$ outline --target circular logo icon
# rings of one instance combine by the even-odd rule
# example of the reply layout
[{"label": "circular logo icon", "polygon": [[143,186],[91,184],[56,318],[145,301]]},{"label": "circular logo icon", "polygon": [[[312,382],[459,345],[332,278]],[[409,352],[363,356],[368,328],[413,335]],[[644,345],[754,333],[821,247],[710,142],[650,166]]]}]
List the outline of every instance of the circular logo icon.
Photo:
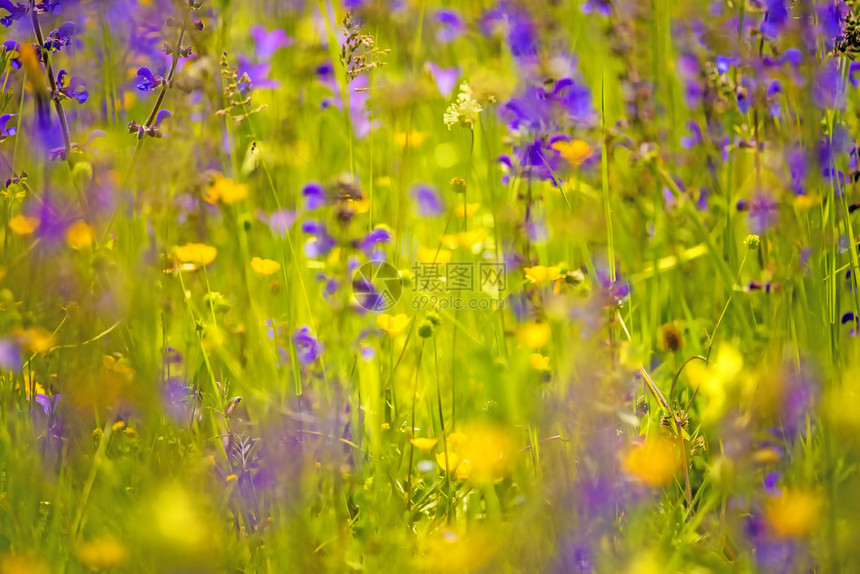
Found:
[{"label": "circular logo icon", "polygon": [[378,312],[388,310],[396,304],[402,294],[402,282],[398,270],[392,265],[384,261],[369,261],[360,266],[353,274],[352,283],[352,292],[359,305],[366,310]]}]

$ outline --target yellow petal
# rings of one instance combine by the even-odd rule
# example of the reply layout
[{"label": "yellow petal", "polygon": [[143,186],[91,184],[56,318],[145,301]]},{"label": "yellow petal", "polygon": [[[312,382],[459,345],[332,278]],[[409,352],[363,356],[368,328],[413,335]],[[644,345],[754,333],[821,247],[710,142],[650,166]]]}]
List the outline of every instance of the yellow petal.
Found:
[{"label": "yellow petal", "polygon": [[269,259],[264,259],[257,257],[253,257],[250,262],[253,270],[257,273],[264,276],[268,276],[273,274],[279,270],[281,266],[279,262]]},{"label": "yellow petal", "polygon": [[455,216],[460,217],[464,217],[464,212],[467,217],[472,217],[479,210],[481,203],[469,203],[465,205],[460,204],[454,207],[454,212]]},{"label": "yellow petal", "polygon": [[31,217],[20,215],[16,215],[9,220],[8,224],[13,233],[20,235],[28,235],[33,233],[40,226],[40,220],[35,217]]},{"label": "yellow petal", "polygon": [[248,196],[248,189],[247,185],[238,183],[231,179],[219,175],[204,195],[204,199],[210,203],[220,202],[229,205],[237,202]]},{"label": "yellow petal", "polygon": [[211,263],[217,257],[217,248],[205,244],[195,243],[190,243],[182,246],[177,246],[174,251],[176,256],[181,262],[188,263],[192,263],[205,266]]},{"label": "yellow petal", "polygon": [[765,506],[765,518],[774,533],[781,538],[792,538],[797,539],[806,537],[814,530],[820,520],[822,503],[821,497],[812,492],[797,490],[788,490],[779,496],[768,501]]},{"label": "yellow petal", "polygon": [[550,357],[548,356],[544,356],[538,353],[534,353],[530,355],[530,363],[532,368],[536,370],[548,370]]},{"label": "yellow petal", "polygon": [[414,438],[410,440],[412,445],[421,450],[430,450],[434,448],[438,441],[438,439],[426,438]]},{"label": "yellow petal", "polygon": [[77,250],[85,249],[91,246],[95,239],[95,233],[93,229],[83,221],[77,221],[70,225],[66,232],[66,241],[71,248]]},{"label": "yellow petal", "polygon": [[549,325],[545,323],[529,323],[521,326],[519,333],[519,339],[524,346],[533,349],[537,349],[543,346],[549,341],[551,334],[551,329]]},{"label": "yellow petal", "polygon": [[417,252],[417,258],[419,262],[443,264],[449,262],[451,259],[451,251],[444,249],[438,249],[422,247],[418,247]]},{"label": "yellow petal", "polygon": [[656,438],[634,446],[627,453],[624,460],[625,470],[630,474],[652,488],[662,487],[671,482],[680,465],[680,452],[675,443],[668,439]]},{"label": "yellow petal", "polygon": [[591,156],[593,152],[591,146],[586,142],[582,140],[573,140],[569,142],[561,141],[552,144],[552,148],[560,152],[561,156],[574,166],[578,166]]}]

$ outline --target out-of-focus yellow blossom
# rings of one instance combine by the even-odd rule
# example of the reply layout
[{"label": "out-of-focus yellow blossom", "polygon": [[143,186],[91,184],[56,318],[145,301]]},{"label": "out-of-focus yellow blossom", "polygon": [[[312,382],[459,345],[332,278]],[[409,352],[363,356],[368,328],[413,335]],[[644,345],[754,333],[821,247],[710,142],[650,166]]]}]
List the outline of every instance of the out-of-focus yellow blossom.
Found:
[{"label": "out-of-focus yellow blossom", "polygon": [[395,134],[395,143],[400,147],[406,147],[407,145],[411,148],[416,148],[420,146],[428,139],[429,135],[427,132],[421,132],[414,130],[410,132],[399,132]]},{"label": "out-of-focus yellow blossom", "polygon": [[351,199],[346,201],[347,207],[352,210],[357,214],[364,214],[368,212],[370,208],[370,198],[364,198],[362,199]]},{"label": "out-of-focus yellow blossom", "polygon": [[548,266],[538,265],[533,267],[526,267],[524,271],[527,278],[530,282],[539,285],[557,280],[561,278],[561,268],[558,266]]},{"label": "out-of-focus yellow blossom", "polygon": [[15,332],[16,338],[21,346],[27,351],[33,353],[43,353],[49,350],[54,346],[56,339],[54,335],[45,329],[37,326],[19,330]]},{"label": "out-of-focus yellow blossom", "polygon": [[459,204],[454,207],[454,215],[457,217],[464,217],[464,213],[466,217],[471,217],[475,215],[480,208],[481,204],[479,203],[469,203],[465,205]]},{"label": "out-of-focus yellow blossom", "polygon": [[623,462],[626,472],[650,487],[657,488],[664,486],[671,482],[681,463],[679,447],[675,442],[666,438],[651,438],[642,443],[634,445],[626,452]]},{"label": "out-of-focus yellow blossom", "polygon": [[512,458],[516,450],[512,437],[506,429],[494,425],[482,424],[474,424],[466,428],[464,432],[456,432],[448,435],[447,458],[449,462],[446,466],[446,455],[444,449],[436,450],[436,463],[444,470],[453,474],[455,478],[462,480],[469,479],[476,482],[489,482],[509,471]]},{"label": "out-of-focus yellow blossom", "polygon": [[233,482],[238,480],[238,478],[236,474],[230,474],[225,477],[225,482],[230,483],[228,482]]},{"label": "out-of-focus yellow blossom", "polygon": [[95,570],[105,570],[118,568],[125,564],[128,559],[129,552],[125,545],[115,538],[109,535],[105,535],[91,540],[80,543],[75,549],[75,556],[86,566]]},{"label": "out-of-focus yellow blossom", "polygon": [[198,265],[208,265],[214,261],[217,255],[217,248],[205,244],[197,243],[191,243],[175,247],[174,252],[176,257],[180,262],[187,263],[192,263]]},{"label": "out-of-focus yellow blossom", "polygon": [[518,333],[518,338],[521,344],[531,349],[538,349],[546,344],[550,340],[551,334],[551,329],[549,325],[545,323],[540,323],[532,322],[521,326]]},{"label": "out-of-focus yellow blossom", "polygon": [[412,445],[421,450],[429,450],[433,449],[438,442],[438,439],[428,438],[414,438],[410,440]]},{"label": "out-of-focus yellow blossom", "polygon": [[732,346],[725,344],[719,347],[714,361],[708,366],[701,362],[694,362],[689,364],[685,371],[693,388],[699,387],[701,394],[707,398],[707,403],[702,414],[703,421],[710,422],[718,420],[725,413],[728,392],[734,389],[744,364],[741,354]]},{"label": "out-of-focus yellow blossom", "polygon": [[112,428],[113,432],[118,432],[124,429],[126,425],[127,424],[123,421],[118,421],[114,423],[113,422]]},{"label": "out-of-focus yellow blossom", "polygon": [[209,517],[191,493],[184,487],[178,484],[168,484],[163,486],[152,499],[143,504],[142,511],[146,517],[139,522],[146,525],[144,535],[151,538],[152,544],[169,555],[188,557],[202,557],[216,545],[217,541],[210,527]]},{"label": "out-of-focus yellow blossom", "polygon": [[120,379],[126,381],[131,381],[135,375],[135,371],[133,368],[126,364],[125,359],[118,360],[114,357],[110,355],[106,355],[103,359],[103,366],[105,369],[108,376],[116,375]]},{"label": "out-of-focus yellow blossom", "polygon": [[253,257],[250,263],[253,270],[258,274],[264,276],[269,276],[278,271],[281,267],[279,262],[269,259],[265,259],[258,257]]},{"label": "out-of-focus yellow blossom", "polygon": [[436,572],[469,572],[480,571],[500,549],[502,539],[496,534],[491,534],[481,530],[475,526],[470,526],[468,536],[459,534],[451,530],[446,529],[424,537],[420,541],[422,552],[414,558],[414,572],[424,572],[430,570]]},{"label": "out-of-focus yellow blossom", "polygon": [[47,574],[51,571],[45,563],[34,557],[25,555],[7,555],[0,556],[0,571],[4,574]]},{"label": "out-of-focus yellow blossom", "polygon": [[488,233],[488,229],[477,229],[454,234],[446,234],[441,237],[442,244],[449,249],[454,249],[458,247],[469,248],[473,246],[483,239]]},{"label": "out-of-focus yellow blossom", "polygon": [[571,141],[560,141],[553,143],[551,147],[559,152],[561,156],[574,166],[579,166],[593,154],[593,150],[589,144],[582,140],[575,139]]},{"label": "out-of-focus yellow blossom", "polygon": [[538,353],[532,353],[530,356],[530,364],[532,369],[539,370],[549,370],[549,366],[550,356],[544,356]]},{"label": "out-of-focus yellow blossom", "polygon": [[204,200],[209,203],[214,204],[219,202],[227,205],[231,205],[247,197],[248,193],[248,186],[237,182],[221,175],[218,175],[209,187],[204,194]]},{"label": "out-of-focus yellow blossom", "polygon": [[15,215],[8,222],[9,227],[12,231],[14,233],[18,235],[29,235],[35,232],[38,228],[40,224],[40,220],[38,218],[21,215]]},{"label": "out-of-focus yellow blossom", "polygon": [[781,538],[799,539],[808,536],[816,527],[820,521],[823,504],[821,497],[814,492],[802,490],[786,490],[782,494],[767,501],[765,505],[765,517],[768,524],[775,535]]},{"label": "out-of-focus yellow blossom", "polygon": [[85,249],[91,246],[95,240],[95,232],[89,225],[82,221],[76,221],[69,226],[66,232],[65,238],[67,243],[72,249],[79,250]]},{"label": "out-of-focus yellow blossom", "polygon": [[432,263],[443,264],[448,262],[451,260],[452,252],[446,249],[438,249],[422,247],[418,247],[417,252],[417,258],[419,262],[426,263]]},{"label": "out-of-focus yellow blossom", "polygon": [[408,326],[410,319],[406,314],[399,314],[395,316],[385,313],[383,313],[377,317],[377,326],[384,331],[388,333],[390,337],[394,338],[404,330]]}]

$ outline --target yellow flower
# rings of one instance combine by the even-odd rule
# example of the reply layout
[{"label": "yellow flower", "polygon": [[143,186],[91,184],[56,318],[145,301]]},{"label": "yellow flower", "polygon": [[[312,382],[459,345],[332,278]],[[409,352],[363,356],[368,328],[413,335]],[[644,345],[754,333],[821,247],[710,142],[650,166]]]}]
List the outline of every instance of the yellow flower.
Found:
[{"label": "yellow flower", "polygon": [[45,329],[37,326],[19,330],[14,333],[20,345],[29,352],[34,353],[44,353],[52,348],[56,340],[54,335]]},{"label": "yellow flower", "polygon": [[128,550],[120,541],[109,535],[106,535],[78,544],[75,550],[75,554],[80,561],[89,568],[96,570],[112,570],[120,567],[128,560]]},{"label": "yellow flower", "polygon": [[563,141],[559,141],[552,144],[552,148],[560,152],[561,156],[574,166],[579,166],[592,155],[593,151],[590,145],[586,142],[582,140],[574,140],[567,142]]},{"label": "yellow flower", "polygon": [[40,220],[35,217],[31,217],[20,215],[16,215],[9,220],[8,224],[13,233],[20,235],[30,235],[40,226]]},{"label": "yellow flower", "polygon": [[418,262],[443,264],[448,262],[451,260],[452,252],[446,249],[438,249],[422,247],[418,247],[417,252]]},{"label": "yellow flower", "polygon": [[257,273],[264,276],[268,276],[273,274],[279,270],[281,266],[279,262],[269,259],[264,259],[257,257],[253,257],[250,262],[253,270]]},{"label": "yellow flower", "polygon": [[549,366],[550,356],[544,356],[538,353],[534,353],[530,355],[530,364],[532,369],[539,370],[549,370]]},{"label": "yellow flower", "polygon": [[77,250],[81,250],[90,247],[95,240],[95,233],[93,229],[83,221],[77,221],[69,226],[66,232],[66,241],[71,248]]},{"label": "yellow flower", "polygon": [[546,282],[551,282],[561,278],[561,268],[558,266],[553,266],[547,267],[542,265],[538,265],[533,267],[527,267],[524,269],[527,279],[532,283],[540,285]]},{"label": "yellow flower", "polygon": [[551,336],[551,329],[549,325],[545,323],[529,323],[522,326],[519,331],[518,336],[521,343],[527,347],[533,349],[537,349],[545,345],[549,340]]},{"label": "yellow flower", "polygon": [[225,477],[225,482],[231,482],[239,480],[236,474],[230,474]]},{"label": "yellow flower", "polygon": [[712,422],[719,419],[725,411],[730,391],[734,391],[744,364],[741,354],[732,346],[723,343],[717,351],[715,360],[708,366],[700,362],[691,363],[686,370],[692,388],[700,387],[701,394],[708,398],[706,407],[702,414],[704,422]]},{"label": "yellow flower", "polygon": [[438,439],[426,438],[414,438],[410,440],[412,445],[421,450],[429,450],[433,449],[438,442]]},{"label": "yellow flower", "polygon": [[227,205],[233,204],[247,197],[248,193],[248,186],[244,184],[240,184],[229,178],[219,175],[204,194],[204,200],[212,204],[220,202]]},{"label": "yellow flower", "polygon": [[370,208],[370,198],[364,198],[362,199],[351,199],[346,202],[348,208],[353,210],[357,214],[364,214],[368,212]]},{"label": "yellow flower", "polygon": [[459,204],[454,208],[454,212],[455,216],[460,217],[464,217],[464,213],[466,217],[471,217],[475,215],[479,209],[481,204],[479,203],[469,203],[465,205]]},{"label": "yellow flower", "polygon": [[447,448],[448,466],[446,463],[444,451],[436,453],[437,464],[445,471],[452,472],[457,479],[469,479],[479,482],[488,482],[508,471],[512,457],[516,450],[514,441],[509,431],[499,426],[484,424],[473,424],[467,428],[465,433],[453,433],[449,435]]},{"label": "yellow flower", "polygon": [[765,519],[777,537],[799,539],[808,536],[816,527],[821,517],[822,501],[819,495],[812,492],[800,490],[787,490],[780,495],[767,501],[765,508]]},{"label": "yellow flower", "polygon": [[413,130],[409,133],[403,132],[399,132],[395,134],[395,141],[399,147],[406,147],[407,145],[412,148],[418,147],[426,141],[428,137],[427,133]]},{"label": "yellow flower", "polygon": [[469,248],[481,241],[488,233],[488,229],[476,229],[455,234],[448,234],[441,237],[442,244],[449,249],[453,249],[460,247]]},{"label": "yellow flower", "polygon": [[630,474],[652,488],[662,487],[671,482],[680,465],[680,451],[673,441],[663,438],[653,438],[630,448],[624,459],[624,468]]},{"label": "yellow flower", "polygon": [[377,317],[377,326],[384,331],[388,333],[390,337],[394,338],[404,330],[410,322],[410,318],[404,314],[399,314],[395,316],[385,313],[383,313]]},{"label": "yellow flower", "polygon": [[186,263],[193,263],[199,265],[208,265],[217,257],[217,248],[208,245],[197,243],[190,243],[182,246],[175,247],[174,253],[179,261]]}]

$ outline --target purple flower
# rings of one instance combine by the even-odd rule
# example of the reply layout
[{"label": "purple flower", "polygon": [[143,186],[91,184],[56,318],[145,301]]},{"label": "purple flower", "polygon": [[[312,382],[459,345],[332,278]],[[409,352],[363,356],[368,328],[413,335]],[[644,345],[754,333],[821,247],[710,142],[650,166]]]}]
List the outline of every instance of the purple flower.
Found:
[{"label": "purple flower", "polygon": [[831,108],[841,110],[845,108],[846,99],[845,88],[845,83],[838,68],[836,61],[832,59],[823,64],[816,75],[814,98],[816,104],[821,108]]},{"label": "purple flower", "polygon": [[373,260],[379,260],[384,258],[381,253],[377,253],[377,245],[385,243],[390,243],[392,239],[391,232],[384,227],[377,227],[370,232],[363,238],[359,241],[358,246],[365,254]]},{"label": "purple flower", "polygon": [[312,236],[305,244],[305,253],[310,258],[318,258],[327,255],[334,247],[336,243],[335,239],[328,234],[325,224],[312,219],[303,222],[301,228],[304,233]]},{"label": "purple flower", "polygon": [[726,56],[718,55],[716,57],[716,64],[717,70],[720,74],[724,74],[728,72],[731,68],[733,66],[737,65],[739,61],[737,58],[731,58]]},{"label": "purple flower", "polygon": [[582,12],[585,14],[597,13],[603,16],[609,16],[613,10],[609,0],[587,0],[583,3]]},{"label": "purple flower", "polygon": [[269,32],[262,26],[256,25],[251,30],[251,36],[254,40],[255,50],[256,55],[261,59],[267,60],[281,48],[291,46],[293,42],[282,29],[275,29]]},{"label": "purple flower", "polygon": [[442,68],[431,62],[427,62],[426,67],[433,77],[440,93],[444,98],[449,98],[457,84],[460,74],[460,70],[458,67],[446,68]]},{"label": "purple flower", "polygon": [[69,76],[66,70],[60,70],[57,79],[58,90],[68,98],[76,100],[78,104],[82,104],[87,101],[88,97],[87,84],[83,79],[77,76]]},{"label": "purple flower", "polygon": [[52,395],[48,395],[41,393],[37,393],[35,397],[35,402],[41,406],[46,415],[51,416],[56,412],[57,403],[61,400],[63,395],[59,394]]},{"label": "purple flower", "polygon": [[412,187],[411,194],[413,199],[417,204],[419,213],[424,216],[434,217],[442,214],[445,210],[444,204],[437,191],[431,186],[424,184],[417,184]]},{"label": "purple flower", "polygon": [[9,0],[0,0],[0,9],[6,10],[9,14],[0,18],[0,23],[5,27],[9,27],[13,22],[22,18],[28,13],[28,8],[26,4],[14,4]]},{"label": "purple flower", "polygon": [[766,12],[760,28],[762,33],[766,36],[772,38],[778,36],[780,32],[784,29],[789,19],[789,13],[784,0],[766,0],[765,4]]},{"label": "purple flower", "polygon": [[749,213],[749,226],[751,231],[756,234],[762,234],[775,224],[778,216],[778,204],[768,196],[760,193],[751,201],[739,200],[736,206],[737,210],[743,212],[745,211]]},{"label": "purple flower", "polygon": [[701,70],[698,59],[694,55],[689,53],[685,53],[680,56],[678,62],[678,71],[684,83],[685,89],[685,100],[689,108],[695,108],[701,103],[704,92],[702,83]]},{"label": "purple flower", "polygon": [[435,15],[435,19],[438,25],[435,36],[437,41],[442,44],[447,44],[461,36],[465,30],[465,26],[460,15],[457,11],[449,9],[441,9],[436,11]]},{"label": "purple flower", "polygon": [[250,85],[243,86],[245,92],[252,86],[256,89],[275,89],[280,86],[280,82],[269,78],[271,57],[280,49],[292,45],[292,41],[282,29],[275,29],[269,32],[262,26],[258,25],[251,28],[251,36],[254,40],[254,58],[250,59],[243,55],[239,59],[239,71],[250,79]]},{"label": "purple flower", "polygon": [[799,67],[803,60],[803,53],[798,49],[794,48],[790,48],[784,52],[779,61],[781,65],[788,63],[795,69]]},{"label": "purple flower", "polygon": [[298,359],[301,364],[306,366],[315,362],[319,357],[322,351],[322,345],[312,332],[308,326],[304,326],[293,333],[293,340],[296,350]]},{"label": "purple flower", "polygon": [[318,209],[326,204],[328,199],[328,195],[324,187],[319,182],[310,182],[303,187],[302,192],[305,202],[305,208],[310,211]]},{"label": "purple flower", "polygon": [[558,131],[569,124],[581,126],[590,124],[594,118],[590,92],[587,87],[577,84],[572,78],[561,78],[550,93],[540,86],[531,86],[518,96],[511,99],[501,107],[499,113],[502,119],[507,122],[510,129],[526,128],[545,133],[552,131]]},{"label": "purple flower", "polygon": [[9,338],[0,339],[0,368],[7,371],[20,371],[22,363],[22,358],[20,346],[15,340]]},{"label": "purple flower", "polygon": [[528,12],[518,5],[508,0],[500,0],[495,7],[489,10],[482,16],[481,23],[483,30],[488,34],[499,31],[506,32],[507,42],[513,56],[518,59],[530,58],[537,55],[538,49],[538,43],[534,26]]},{"label": "purple flower", "polygon": [[160,86],[164,83],[164,78],[160,76],[154,76],[148,67],[142,67],[137,70],[137,75],[139,79],[137,85],[138,90],[145,92],[153,90]]},{"label": "purple flower", "polygon": [[680,140],[681,144],[684,149],[690,149],[703,142],[702,132],[697,122],[693,121],[689,121],[687,125],[691,133],[691,136],[682,136]]},{"label": "purple flower", "polygon": [[57,29],[51,31],[47,38],[45,38],[44,48],[51,53],[60,51],[62,48],[70,45],[76,30],[75,24],[72,22],[66,22]]},{"label": "purple flower", "polygon": [[20,69],[22,63],[20,57],[20,44],[14,41],[10,40],[2,43],[4,50],[6,54],[13,53],[11,52],[18,53],[18,56],[11,59],[10,63],[13,69]]},{"label": "purple flower", "polygon": [[[377,122],[371,123],[367,109],[369,101],[369,93],[368,88],[369,80],[366,74],[356,76],[347,87],[349,94],[349,114],[352,121],[355,138],[362,139],[368,135]],[[334,75],[333,66],[329,62],[318,67],[316,71],[318,79],[322,85],[326,87],[332,92],[332,96],[321,101],[321,106],[324,110],[332,106],[343,111],[343,103],[341,98],[339,85]]]},{"label": "purple flower", "polygon": [[282,209],[271,214],[266,221],[272,232],[276,235],[282,238],[286,237],[288,231],[292,226],[296,219],[296,212]]},{"label": "purple flower", "polygon": [[18,115],[16,114],[4,114],[0,116],[0,141],[12,136],[16,135],[17,130],[15,126],[7,126],[9,121],[13,117]]}]

